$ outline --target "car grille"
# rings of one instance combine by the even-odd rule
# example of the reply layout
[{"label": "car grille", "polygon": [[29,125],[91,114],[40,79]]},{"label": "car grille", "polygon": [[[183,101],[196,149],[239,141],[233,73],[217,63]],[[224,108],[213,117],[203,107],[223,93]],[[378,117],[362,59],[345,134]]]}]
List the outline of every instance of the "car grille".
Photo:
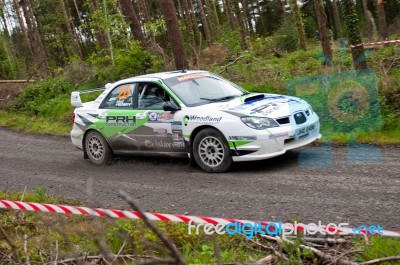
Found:
[{"label": "car grille", "polygon": [[302,124],[306,122],[306,117],[303,112],[299,112],[295,114],[294,113],[294,118],[297,125]]}]

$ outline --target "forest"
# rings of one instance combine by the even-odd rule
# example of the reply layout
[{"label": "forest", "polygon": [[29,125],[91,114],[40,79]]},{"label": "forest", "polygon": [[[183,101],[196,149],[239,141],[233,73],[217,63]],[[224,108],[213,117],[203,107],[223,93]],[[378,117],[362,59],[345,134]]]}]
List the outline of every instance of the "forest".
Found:
[{"label": "forest", "polygon": [[[37,128],[27,128],[37,132],[48,132],[66,135],[69,130],[72,109],[69,103],[70,91],[103,86],[107,83],[142,74],[179,69],[200,69],[212,71],[239,84],[249,91],[288,94],[291,82],[297,78],[309,78],[321,76],[323,80],[333,77],[334,83],[341,82],[337,77],[355,70],[369,69],[376,73],[376,87],[371,88],[379,91],[380,110],[382,114],[382,126],[378,126],[378,131],[384,132],[384,137],[368,136],[367,141],[388,143],[398,142],[396,132],[387,139],[388,131],[398,131],[400,112],[400,60],[398,39],[400,35],[400,0],[300,0],[73,0],[0,0],[0,78],[3,82],[0,91],[0,125],[21,128],[32,127],[30,120],[39,124]],[[20,80],[24,83],[10,83],[6,80]],[[12,119],[10,114],[18,114]]]},{"label": "forest", "polygon": [[[214,63],[227,64],[241,55],[242,51],[258,48],[267,57],[271,55],[281,57],[283,53],[300,49],[307,50],[311,40],[320,41],[326,63],[332,61],[332,40],[347,38],[349,44],[356,45],[366,41],[388,40],[390,34],[398,34],[400,5],[398,0],[377,1],[367,0],[301,0],[123,0],[1,0],[0,5],[1,24],[0,54],[1,60],[0,79],[41,78],[50,75],[55,75],[63,68],[73,63],[81,62],[103,78],[111,81],[123,77],[160,70],[204,68]],[[359,57],[363,52],[363,46],[357,46],[352,49],[353,57]],[[356,65],[356,68],[367,68],[364,62]],[[257,39],[260,47],[253,47]]]}]

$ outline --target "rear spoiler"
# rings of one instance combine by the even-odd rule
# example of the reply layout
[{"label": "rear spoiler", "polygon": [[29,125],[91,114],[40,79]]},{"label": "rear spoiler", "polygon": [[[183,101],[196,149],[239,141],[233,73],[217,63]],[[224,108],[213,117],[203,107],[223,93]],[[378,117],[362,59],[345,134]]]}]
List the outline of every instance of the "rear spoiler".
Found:
[{"label": "rear spoiler", "polygon": [[71,95],[71,105],[75,107],[81,107],[83,106],[80,95],[83,94],[87,94],[96,92],[103,91],[107,89],[113,85],[111,84],[107,84],[105,87],[89,89],[88,90],[76,91],[72,92]]}]

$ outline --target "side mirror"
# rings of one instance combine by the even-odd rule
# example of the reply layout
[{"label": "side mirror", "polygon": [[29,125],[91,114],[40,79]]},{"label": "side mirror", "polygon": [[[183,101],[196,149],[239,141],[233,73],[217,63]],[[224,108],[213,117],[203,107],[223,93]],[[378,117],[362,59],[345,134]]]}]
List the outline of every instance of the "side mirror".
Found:
[{"label": "side mirror", "polygon": [[174,112],[180,110],[181,108],[177,106],[169,101],[170,102],[165,102],[163,106],[163,110],[165,111],[169,111]]}]

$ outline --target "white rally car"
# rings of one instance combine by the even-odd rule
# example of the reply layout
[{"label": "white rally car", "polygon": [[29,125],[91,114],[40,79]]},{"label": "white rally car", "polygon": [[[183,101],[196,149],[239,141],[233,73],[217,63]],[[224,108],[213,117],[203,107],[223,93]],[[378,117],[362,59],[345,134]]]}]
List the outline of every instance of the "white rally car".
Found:
[{"label": "white rally car", "polygon": [[284,154],[288,150],[306,145],[321,137],[319,120],[318,116],[307,102],[299,98],[276,94],[250,93],[236,85],[214,74],[204,71],[178,71],[145,75],[126,79],[107,85],[102,94],[93,102],[81,103],[80,94],[100,90],[96,89],[71,93],[71,102],[75,108],[71,135],[72,143],[79,149],[83,150],[85,158],[89,158],[95,164],[108,164],[114,154],[138,154],[185,155],[198,164],[200,168],[207,172],[226,172],[234,162],[266,159]]}]

